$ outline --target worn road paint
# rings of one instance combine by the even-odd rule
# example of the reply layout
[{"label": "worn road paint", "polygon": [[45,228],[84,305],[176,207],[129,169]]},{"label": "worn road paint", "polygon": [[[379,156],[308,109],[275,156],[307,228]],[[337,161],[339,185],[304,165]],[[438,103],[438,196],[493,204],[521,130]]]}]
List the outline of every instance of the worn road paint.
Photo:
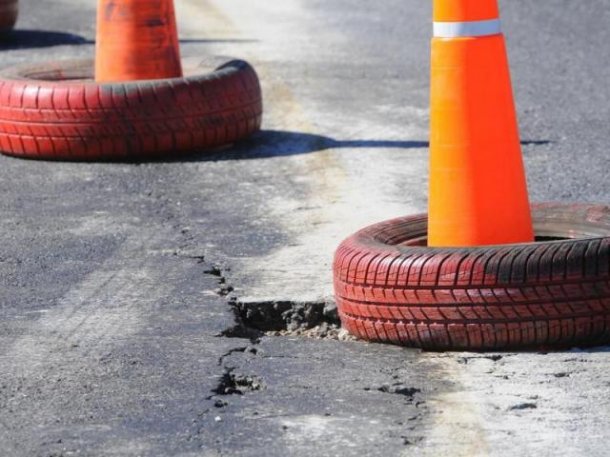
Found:
[{"label": "worn road paint", "polygon": [[[487,441],[485,428],[478,403],[475,399],[476,394],[462,385],[464,373],[462,368],[451,355],[444,357],[437,357],[432,353],[423,353],[422,357],[427,359],[435,367],[437,376],[451,380],[455,385],[448,391],[442,392],[429,398],[430,415],[426,418],[428,423],[423,433],[424,438],[418,446],[422,456],[450,455],[460,457],[484,456],[489,455],[489,446]],[[405,452],[404,457],[412,454]]]}]

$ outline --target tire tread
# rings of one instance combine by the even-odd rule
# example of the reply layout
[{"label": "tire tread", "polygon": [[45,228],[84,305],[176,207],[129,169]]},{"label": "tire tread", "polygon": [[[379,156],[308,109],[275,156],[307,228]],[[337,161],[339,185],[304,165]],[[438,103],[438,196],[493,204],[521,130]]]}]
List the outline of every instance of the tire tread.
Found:
[{"label": "tire tread", "polygon": [[[575,225],[592,224],[609,235],[588,239],[576,239],[505,246],[452,249],[433,249],[402,244],[409,236],[418,237],[423,216],[399,219],[367,228],[344,241],[336,252],[334,265],[335,295],[341,320],[347,329],[358,336],[373,341],[386,342],[435,350],[501,350],[526,348],[583,346],[610,342],[610,211],[566,204],[545,204],[533,207],[538,221],[544,221],[557,213],[572,219]],[[581,214],[609,214],[606,219],[596,221],[582,220]]]}]

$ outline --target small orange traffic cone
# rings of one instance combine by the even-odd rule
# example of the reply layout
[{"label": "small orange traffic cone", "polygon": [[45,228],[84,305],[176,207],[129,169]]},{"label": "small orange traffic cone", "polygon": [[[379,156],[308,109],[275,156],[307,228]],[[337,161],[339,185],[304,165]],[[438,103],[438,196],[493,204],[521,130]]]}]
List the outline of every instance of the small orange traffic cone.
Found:
[{"label": "small orange traffic cone", "polygon": [[182,76],[178,37],[173,0],[98,0],[95,78],[97,82],[105,82],[173,78]]},{"label": "small orange traffic cone", "polygon": [[522,161],[518,129],[504,39],[501,33],[497,0],[434,0],[434,37],[432,41],[429,226],[428,245],[436,247],[447,246],[468,246],[531,242],[534,238],[524,169]]}]

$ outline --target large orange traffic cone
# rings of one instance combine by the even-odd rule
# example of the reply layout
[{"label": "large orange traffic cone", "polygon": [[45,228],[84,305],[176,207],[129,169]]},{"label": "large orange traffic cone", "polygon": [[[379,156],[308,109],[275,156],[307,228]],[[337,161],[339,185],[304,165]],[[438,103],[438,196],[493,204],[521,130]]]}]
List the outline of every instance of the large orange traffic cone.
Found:
[{"label": "large orange traffic cone", "polygon": [[139,80],[181,77],[182,72],[173,0],[98,0],[95,78],[97,82]]},{"label": "large orange traffic cone", "polygon": [[497,0],[434,0],[434,37],[432,41],[431,85],[430,191],[429,200],[429,246],[468,246],[512,243],[533,241],[533,233],[526,181],[521,154],[519,137],[504,39],[501,33]]}]

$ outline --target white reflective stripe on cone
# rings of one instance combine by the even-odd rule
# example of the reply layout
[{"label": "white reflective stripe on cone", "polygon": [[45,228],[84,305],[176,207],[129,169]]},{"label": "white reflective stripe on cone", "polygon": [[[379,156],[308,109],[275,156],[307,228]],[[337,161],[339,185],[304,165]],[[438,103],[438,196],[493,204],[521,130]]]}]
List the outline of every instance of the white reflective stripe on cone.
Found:
[{"label": "white reflective stripe on cone", "polygon": [[476,37],[494,35],[501,33],[501,23],[499,19],[495,19],[493,20],[458,22],[434,22],[434,37],[446,38],[463,37]]}]

